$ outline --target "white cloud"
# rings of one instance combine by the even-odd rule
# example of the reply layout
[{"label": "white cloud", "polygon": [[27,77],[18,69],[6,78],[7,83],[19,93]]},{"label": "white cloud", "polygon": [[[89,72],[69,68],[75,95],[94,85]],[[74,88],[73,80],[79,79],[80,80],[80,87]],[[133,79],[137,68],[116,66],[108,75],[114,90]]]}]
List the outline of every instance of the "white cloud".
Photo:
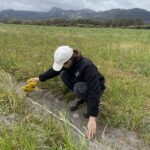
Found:
[{"label": "white cloud", "polygon": [[98,11],[111,9],[116,8],[122,8],[126,9],[135,8],[141,8],[145,9],[150,10],[150,1],[148,0],[126,0],[78,0],[80,1],[72,0],[33,0],[0,0],[0,10],[8,9],[25,10],[44,11],[48,11],[52,8],[50,7],[59,7],[65,9],[78,9],[87,8],[92,9]]}]

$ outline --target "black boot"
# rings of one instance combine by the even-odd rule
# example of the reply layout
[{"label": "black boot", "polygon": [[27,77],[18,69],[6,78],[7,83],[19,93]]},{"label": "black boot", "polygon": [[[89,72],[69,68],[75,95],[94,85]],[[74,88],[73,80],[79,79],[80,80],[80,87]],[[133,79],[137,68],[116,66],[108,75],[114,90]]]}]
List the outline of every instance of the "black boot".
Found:
[{"label": "black boot", "polygon": [[84,101],[85,100],[81,99],[77,101],[75,105],[70,107],[70,111],[74,111],[78,109],[80,105],[84,103]]}]

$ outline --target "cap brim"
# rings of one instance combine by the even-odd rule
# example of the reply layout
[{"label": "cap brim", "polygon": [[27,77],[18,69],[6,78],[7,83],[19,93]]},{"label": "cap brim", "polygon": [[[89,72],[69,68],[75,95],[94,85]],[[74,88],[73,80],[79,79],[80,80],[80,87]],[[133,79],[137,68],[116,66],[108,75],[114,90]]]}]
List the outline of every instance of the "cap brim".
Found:
[{"label": "cap brim", "polygon": [[64,64],[60,64],[54,63],[53,65],[53,69],[56,71],[60,71],[62,69],[63,65]]}]

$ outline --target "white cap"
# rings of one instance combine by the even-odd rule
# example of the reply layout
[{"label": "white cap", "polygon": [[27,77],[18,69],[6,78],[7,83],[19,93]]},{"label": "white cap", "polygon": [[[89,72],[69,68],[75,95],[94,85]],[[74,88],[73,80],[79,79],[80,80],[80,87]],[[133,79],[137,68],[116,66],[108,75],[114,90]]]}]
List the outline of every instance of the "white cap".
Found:
[{"label": "white cap", "polygon": [[66,62],[72,57],[73,53],[73,49],[71,47],[67,46],[61,46],[57,48],[54,54],[54,60],[53,69],[56,71],[60,71],[62,68],[65,62]]}]

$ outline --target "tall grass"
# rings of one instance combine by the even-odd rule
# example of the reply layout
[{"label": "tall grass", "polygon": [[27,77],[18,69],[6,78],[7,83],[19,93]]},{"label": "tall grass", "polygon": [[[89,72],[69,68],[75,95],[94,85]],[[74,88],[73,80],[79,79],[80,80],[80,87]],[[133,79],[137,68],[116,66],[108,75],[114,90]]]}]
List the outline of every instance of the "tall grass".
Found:
[{"label": "tall grass", "polygon": [[19,108],[21,104],[22,106],[23,100],[23,96],[19,94],[18,90],[17,89],[17,83],[15,79],[8,73],[7,74],[4,70],[0,70],[0,105],[1,113],[6,112],[11,112],[15,113]]},{"label": "tall grass", "polygon": [[0,149],[7,150],[15,149],[17,150],[22,149],[33,150],[37,149],[39,150],[43,149],[62,150],[66,149],[70,150],[75,150],[80,149],[78,150],[83,150],[87,149],[86,145],[88,145],[84,142],[81,142],[78,138],[78,142],[77,142],[66,124],[65,123],[63,127],[56,121],[47,116],[47,119],[42,118],[42,115],[37,116],[33,115],[30,115],[30,120],[28,117],[28,120],[24,121],[23,120],[13,127],[12,130],[8,130],[5,126],[1,125],[0,126],[1,133],[0,138]]},{"label": "tall grass", "polygon": [[[40,111],[38,107],[33,109],[38,109],[38,112],[34,112],[31,107],[29,103],[22,94],[18,90],[18,86],[16,80],[8,73],[3,70],[0,70],[0,95],[1,93],[0,102],[0,108],[4,107],[3,112],[1,112],[0,117],[4,117],[10,114],[10,113],[14,113],[19,115],[18,121],[9,122],[9,126],[7,126],[2,122],[0,125],[0,149],[5,150],[9,150],[13,149],[17,150],[21,149],[26,150],[32,150],[39,149],[37,150],[46,149],[50,149],[54,150],[58,149],[60,150],[62,149],[75,150],[77,149],[82,150],[86,149],[87,142],[86,144],[84,137],[82,142],[81,138],[77,143],[75,139],[75,136],[72,135],[70,128],[67,123],[67,118],[63,117],[64,122],[61,123],[50,115],[44,116],[43,117],[44,111]],[[22,112],[20,111],[18,110],[22,110]],[[21,104],[23,103],[24,105]],[[42,114],[40,113],[43,112]]]}]

